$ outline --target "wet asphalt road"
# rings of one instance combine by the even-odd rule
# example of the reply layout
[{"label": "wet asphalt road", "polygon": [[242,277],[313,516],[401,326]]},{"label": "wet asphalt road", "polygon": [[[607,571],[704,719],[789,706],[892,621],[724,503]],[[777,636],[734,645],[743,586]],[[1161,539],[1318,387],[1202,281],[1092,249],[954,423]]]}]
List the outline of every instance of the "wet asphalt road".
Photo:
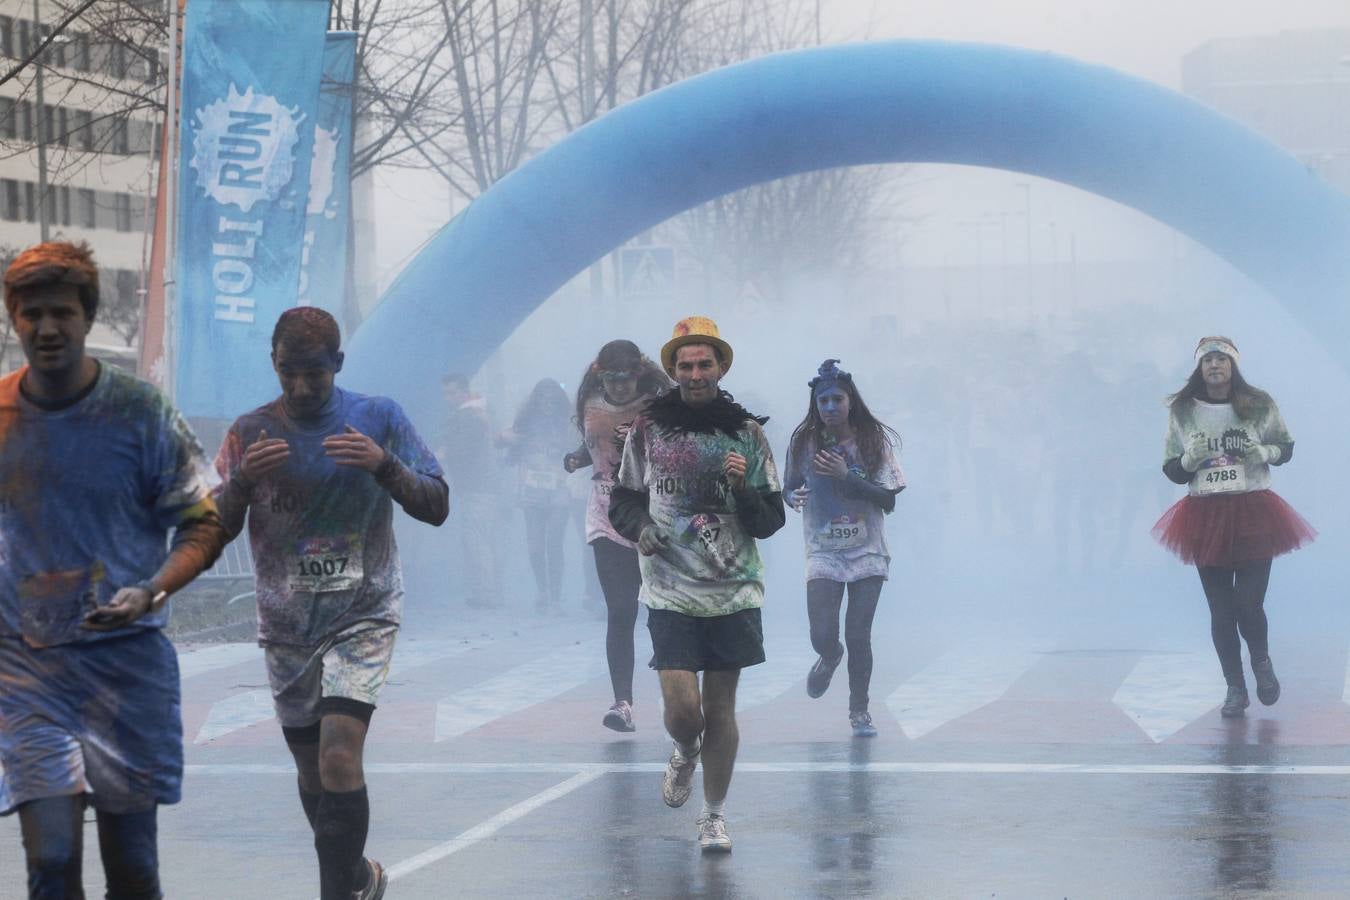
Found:
[{"label": "wet asphalt road", "polygon": [[[604,627],[592,619],[528,626],[489,617],[401,644],[408,666],[394,672],[374,723],[367,759],[373,808],[369,852],[392,869],[389,897],[1306,897],[1350,894],[1350,709],[1344,701],[1346,648],[1338,637],[1307,635],[1278,655],[1286,696],[1271,709],[1254,705],[1245,721],[1225,722],[1216,713],[1223,691],[1204,641],[1111,648],[1001,639],[972,649],[946,635],[912,633],[879,655],[871,697],[881,736],[869,742],[848,737],[843,669],[827,697],[812,702],[802,688],[811,655],[792,634],[770,634],[771,664],[742,681],[742,754],[726,812],[735,850],[728,856],[701,858],[693,838],[700,795],[673,811],[659,800],[660,772],[669,748],[658,723],[654,676],[639,672],[636,735],[614,735],[598,725],[608,699],[602,660],[593,662]],[[317,872],[289,761],[259,692],[265,684],[257,648],[184,648],[184,714],[189,766],[182,804],[161,811],[161,872],[170,898],[305,898],[317,895]],[[0,897],[23,897],[17,820],[0,819]],[[86,877],[90,897],[103,895],[91,828]]]}]

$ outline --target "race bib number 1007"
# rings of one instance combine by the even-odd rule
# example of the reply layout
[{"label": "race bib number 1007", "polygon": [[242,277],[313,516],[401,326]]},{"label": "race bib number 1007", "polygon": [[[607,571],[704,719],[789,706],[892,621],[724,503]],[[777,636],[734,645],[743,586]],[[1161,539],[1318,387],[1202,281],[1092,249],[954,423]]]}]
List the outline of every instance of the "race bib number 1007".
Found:
[{"label": "race bib number 1007", "polygon": [[1245,492],[1247,488],[1245,465],[1240,461],[1232,461],[1225,457],[1220,457],[1198,471],[1194,477],[1198,493],[1204,495]]},{"label": "race bib number 1007", "polygon": [[360,585],[363,577],[363,549],[360,535],[347,535],[310,538],[300,541],[290,562],[288,585],[291,591],[322,593],[354,589]]}]

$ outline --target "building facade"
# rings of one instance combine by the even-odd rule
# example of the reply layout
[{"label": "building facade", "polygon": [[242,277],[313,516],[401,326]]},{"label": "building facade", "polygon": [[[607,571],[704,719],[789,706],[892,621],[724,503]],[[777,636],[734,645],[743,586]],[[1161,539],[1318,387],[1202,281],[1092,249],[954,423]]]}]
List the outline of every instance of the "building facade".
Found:
[{"label": "building facade", "polygon": [[[136,43],[134,30],[123,30],[100,19],[81,17],[60,33],[40,56],[42,100],[39,104],[38,63],[32,63],[0,87],[0,255],[7,256],[40,240],[43,206],[52,238],[89,242],[100,265],[102,308],[89,341],[92,353],[134,369],[141,300],[145,282],[158,155],[163,78],[158,50]],[[8,72],[28,58],[68,11],[68,4],[39,0],[36,21],[33,0],[0,0],[0,70]],[[10,371],[22,364],[22,355],[4,330],[5,338],[0,371]],[[144,3],[147,15],[162,9],[163,3]],[[40,151],[46,155],[45,191],[39,161]]]},{"label": "building facade", "polygon": [[1235,118],[1279,144],[1340,189],[1350,194],[1350,29],[1288,31],[1259,37],[1210,41],[1184,56],[1182,63],[1183,91],[1212,107]]}]

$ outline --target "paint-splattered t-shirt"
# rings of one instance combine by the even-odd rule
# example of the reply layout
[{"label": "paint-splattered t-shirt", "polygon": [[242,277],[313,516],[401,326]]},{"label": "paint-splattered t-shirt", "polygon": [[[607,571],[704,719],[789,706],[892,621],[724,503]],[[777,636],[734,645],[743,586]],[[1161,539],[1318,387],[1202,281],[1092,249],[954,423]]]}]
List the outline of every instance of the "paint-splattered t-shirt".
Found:
[{"label": "paint-splattered t-shirt", "polygon": [[652,396],[640,396],[625,404],[612,404],[600,391],[586,400],[584,408],[584,427],[585,443],[592,460],[592,488],[588,502],[586,521],[586,543],[604,538],[626,547],[635,547],[632,542],[618,534],[609,520],[609,507],[615,476],[622,454],[622,445],[615,437],[615,427],[631,424]]},{"label": "paint-splattered t-shirt", "polygon": [[[442,479],[440,465],[395,401],[337,389],[317,418],[301,423],[287,415],[279,398],[237,419],[227,433],[215,465],[224,480],[237,470],[249,445],[266,429],[268,438],[285,438],[291,454],[283,466],[254,485],[248,503],[248,533],[254,559],[260,642],[312,646],[358,621],[400,622],[403,585],[392,524],[393,502],[389,492],[364,468],[338,465],[327,456],[321,442],[328,437],[343,434],[348,424],[369,437],[416,474]],[[235,515],[222,495],[222,517],[228,525]]]},{"label": "paint-splattered t-shirt", "polygon": [[108,640],[166,624],[169,608],[147,614],[125,628],[107,632],[80,629],[80,621],[96,605],[107,605],[118,589],[149,579],[166,560],[168,531],[209,506],[213,476],[199,442],[187,423],[154,387],[110,366],[102,365],[91,392],[70,406],[49,412],[27,401],[18,387],[26,368],[0,379],[0,637],[22,637],[35,647]]},{"label": "paint-splattered t-shirt", "polygon": [[746,488],[761,492],[780,492],[781,484],[768,442],[759,423],[748,419],[735,439],[724,434],[664,433],[644,413],[635,420],[624,446],[618,481],[621,487],[648,494],[648,512],[655,525],[671,536],[668,545],[654,555],[639,557],[642,580],[640,599],[649,607],[702,617],[719,616],[763,606],[763,564],[754,539],[746,532],[737,515],[736,500],[722,471],[727,453],[738,452],[747,459]]},{"label": "paint-splattered t-shirt", "polygon": [[1170,414],[1164,449],[1164,460],[1179,458],[1193,436],[1203,437],[1211,456],[1189,481],[1188,492],[1192,497],[1208,493],[1227,493],[1231,488],[1217,479],[1236,473],[1241,477],[1234,493],[1271,489],[1270,464],[1244,461],[1243,454],[1248,444],[1292,444],[1293,439],[1273,399],[1257,420],[1245,420],[1239,417],[1231,403],[1212,403],[1193,398],[1190,408],[1179,417],[1175,412]]},{"label": "paint-splattered t-shirt", "polygon": [[[785,490],[790,491],[805,484],[810,490],[809,498],[802,511],[806,556],[806,579],[826,579],[846,583],[869,577],[888,576],[890,557],[885,537],[885,513],[877,504],[847,495],[836,478],[815,473],[811,465],[818,448],[812,440],[800,458],[790,453],[786,469]],[[833,449],[842,453],[851,473],[857,473],[888,491],[900,491],[906,484],[902,469],[888,445],[885,459],[875,472],[868,472],[855,439],[833,445]]]}]

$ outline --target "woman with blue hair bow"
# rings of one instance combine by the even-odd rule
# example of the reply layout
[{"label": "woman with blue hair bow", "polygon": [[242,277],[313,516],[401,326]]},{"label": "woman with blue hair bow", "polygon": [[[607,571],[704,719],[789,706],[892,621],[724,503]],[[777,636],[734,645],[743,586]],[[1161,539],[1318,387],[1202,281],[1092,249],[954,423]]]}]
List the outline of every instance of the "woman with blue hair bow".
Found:
[{"label": "woman with blue hair bow", "polygon": [[[889,573],[890,557],[884,534],[884,515],[893,511],[897,495],[907,484],[894,452],[901,442],[898,434],[873,416],[857,390],[851,374],[840,369],[838,359],[827,359],[811,382],[808,412],[791,437],[784,487],[790,507],[803,513],[806,560],[807,600],[812,646],[819,655],[807,678],[808,696],[822,697],[847,650],[850,694],[849,717],[854,737],[872,737],[877,733],[868,710],[868,692],[872,670],[871,628],[882,587]],[[843,645],[839,640],[839,617],[846,589],[848,596]]]}]

